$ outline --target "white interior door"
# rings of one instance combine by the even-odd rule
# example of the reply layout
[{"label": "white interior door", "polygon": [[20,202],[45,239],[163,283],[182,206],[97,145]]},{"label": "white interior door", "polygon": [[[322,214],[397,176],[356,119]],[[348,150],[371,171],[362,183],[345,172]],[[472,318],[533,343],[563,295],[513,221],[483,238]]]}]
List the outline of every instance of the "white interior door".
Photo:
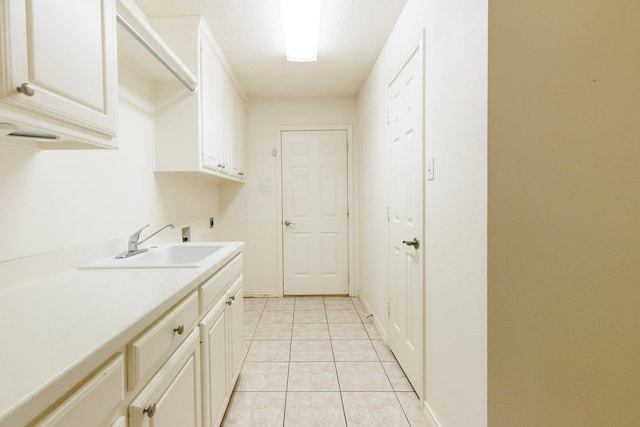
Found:
[{"label": "white interior door", "polygon": [[325,131],[282,131],[283,242],[284,294],[289,295],[315,295],[348,294],[348,241],[347,170],[347,130],[329,130]]},{"label": "white interior door", "polygon": [[421,49],[417,48],[389,85],[387,93],[388,111],[388,188],[389,210],[389,345],[417,393],[422,395],[423,371],[423,222],[423,180],[424,176],[423,155],[423,70]]}]

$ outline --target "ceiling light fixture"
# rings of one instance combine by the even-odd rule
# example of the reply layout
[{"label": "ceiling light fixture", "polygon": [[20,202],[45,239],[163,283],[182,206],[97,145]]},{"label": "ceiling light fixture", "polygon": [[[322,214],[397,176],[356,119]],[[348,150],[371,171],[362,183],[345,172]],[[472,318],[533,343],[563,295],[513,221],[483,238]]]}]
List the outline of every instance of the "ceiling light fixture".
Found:
[{"label": "ceiling light fixture", "polygon": [[317,62],[320,26],[321,6],[321,0],[280,0],[283,22],[287,60],[291,62]]}]

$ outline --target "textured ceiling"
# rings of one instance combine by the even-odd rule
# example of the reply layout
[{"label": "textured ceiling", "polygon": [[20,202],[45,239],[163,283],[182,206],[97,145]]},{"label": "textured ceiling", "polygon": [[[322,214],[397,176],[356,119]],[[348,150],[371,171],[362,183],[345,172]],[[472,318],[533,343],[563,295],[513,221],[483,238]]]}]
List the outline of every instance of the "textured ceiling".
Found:
[{"label": "textured ceiling", "polygon": [[318,63],[287,63],[285,54],[279,6],[279,0],[135,0],[148,16],[203,15],[232,66],[249,97],[305,97],[328,96],[355,96],[365,80],[404,5],[407,0],[323,0],[321,30]]}]

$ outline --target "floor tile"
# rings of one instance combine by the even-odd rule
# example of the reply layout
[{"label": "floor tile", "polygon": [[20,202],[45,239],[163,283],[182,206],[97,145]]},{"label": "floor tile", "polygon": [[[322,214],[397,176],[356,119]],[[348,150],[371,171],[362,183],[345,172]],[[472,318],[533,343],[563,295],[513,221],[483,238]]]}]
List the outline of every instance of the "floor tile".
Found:
[{"label": "floor tile", "polygon": [[413,388],[411,384],[408,380],[400,366],[397,362],[393,361],[394,362],[388,361],[390,362],[382,362],[383,367],[392,386],[394,391],[409,392],[414,392]]},{"label": "floor tile", "polygon": [[295,298],[270,298],[266,300],[265,311],[282,310],[293,310],[295,303]]},{"label": "floor tile", "polygon": [[301,310],[324,310],[325,308],[324,303],[322,298],[304,299],[296,298],[295,309],[296,311]]},{"label": "floor tile", "polygon": [[368,340],[332,340],[333,351],[336,361],[379,361],[378,357],[370,341]]},{"label": "floor tile", "polygon": [[327,319],[324,310],[312,310],[306,311],[300,310],[296,310],[294,316],[294,323],[326,323]]},{"label": "floor tile", "polygon": [[290,361],[333,361],[333,354],[330,340],[295,340],[291,342],[291,354]]},{"label": "floor tile", "polygon": [[338,374],[339,383],[341,391],[357,391],[362,392],[367,391],[394,391],[380,362],[336,362],[336,367]]},{"label": "floor tile", "polygon": [[292,323],[293,319],[293,310],[281,311],[268,311],[264,310],[260,319],[260,323],[267,323],[271,324],[278,323]]},{"label": "floor tile", "polygon": [[330,391],[339,391],[338,379],[334,362],[290,362],[288,380],[288,391],[305,391],[309,392]]},{"label": "floor tile", "polygon": [[331,323],[362,322],[356,310],[352,309],[353,310],[327,310],[326,313],[327,319],[329,323]]},{"label": "floor tile", "polygon": [[392,352],[388,349],[384,341],[380,340],[371,340],[371,344],[372,343],[378,356],[381,361],[396,361],[396,359]]},{"label": "floor tile", "polygon": [[428,427],[428,424],[424,417],[422,410],[422,403],[418,397],[414,392],[397,392],[397,397],[410,423],[411,427]]},{"label": "floor tile", "polygon": [[349,427],[369,427],[373,426],[400,427],[410,426],[397,399],[395,393],[391,392],[343,392],[342,395],[345,414],[347,422]]},{"label": "floor tile", "polygon": [[234,392],[222,425],[228,427],[283,427],[286,392]]},{"label": "floor tile", "polygon": [[259,341],[253,340],[245,361],[271,362],[278,361],[289,361],[289,354],[291,341]]},{"label": "floor tile", "polygon": [[285,426],[298,427],[302,426],[307,427],[325,427],[329,426],[333,427],[346,426],[343,410],[341,397],[339,392],[322,392],[316,393],[294,392],[289,392],[286,399]]},{"label": "floor tile", "polygon": [[359,309],[358,308],[357,312],[360,318],[363,323],[372,323],[373,321],[373,317],[368,311]]},{"label": "floor tile", "polygon": [[324,300],[325,310],[353,310],[356,308],[350,298],[327,298]]},{"label": "floor tile", "polygon": [[329,331],[327,323],[293,323],[292,339],[294,340],[305,339],[309,340],[322,339],[330,339]]},{"label": "floor tile", "polygon": [[244,297],[243,302],[244,311],[261,311],[263,310],[266,303],[266,299],[264,298],[245,298]]},{"label": "floor tile", "polygon": [[373,323],[363,323],[363,325],[368,335],[371,340],[378,340],[382,339],[382,337]]},{"label": "floor tile", "polygon": [[364,339],[368,340],[369,338],[363,325],[359,322],[360,323],[330,323],[329,328],[331,339]]},{"label": "floor tile", "polygon": [[365,307],[363,303],[361,302],[359,298],[352,298],[352,302],[357,310],[365,310]]},{"label": "floor tile", "polygon": [[239,376],[236,388],[237,391],[287,391],[288,370],[289,366],[288,362],[245,362]]},{"label": "floor tile", "polygon": [[243,326],[243,339],[246,340],[251,340],[253,337],[257,327],[257,324],[251,324],[245,323]]},{"label": "floor tile", "polygon": [[292,324],[286,323],[278,324],[260,323],[257,328],[253,337],[254,340],[290,340],[292,332]]},{"label": "floor tile", "polygon": [[262,311],[244,311],[243,316],[243,320],[245,324],[254,324],[254,325],[258,323],[262,315]]}]

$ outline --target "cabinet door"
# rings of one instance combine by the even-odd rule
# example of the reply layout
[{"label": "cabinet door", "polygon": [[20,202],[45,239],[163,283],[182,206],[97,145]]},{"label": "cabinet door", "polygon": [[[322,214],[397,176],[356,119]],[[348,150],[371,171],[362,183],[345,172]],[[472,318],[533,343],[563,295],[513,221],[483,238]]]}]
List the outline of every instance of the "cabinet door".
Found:
[{"label": "cabinet door", "polygon": [[232,127],[230,124],[229,101],[231,94],[231,86],[221,67],[218,77],[218,93],[216,98],[217,102],[217,106],[216,113],[219,121],[218,132],[218,147],[220,158],[220,164],[219,172],[226,173],[231,173],[230,166],[228,145],[229,147],[229,138]]},{"label": "cabinet door", "polygon": [[198,330],[193,330],[188,337],[129,406],[130,427],[140,427],[144,426],[153,427],[201,427],[200,384],[200,359]]},{"label": "cabinet door", "polygon": [[222,162],[220,154],[219,128],[220,122],[217,112],[218,106],[217,95],[217,87],[220,70],[218,62],[212,47],[206,38],[200,37],[200,103],[201,107],[200,111],[201,117],[200,123],[202,130],[201,134],[202,154],[202,166],[215,171]]},{"label": "cabinet door", "polygon": [[232,142],[233,147],[232,166],[233,175],[241,179],[244,179],[246,171],[245,155],[246,145],[246,105],[244,101],[236,91],[235,97],[234,112],[234,125],[235,127],[234,138]]},{"label": "cabinet door", "polygon": [[213,307],[200,323],[200,336],[202,353],[203,397],[204,426],[208,427],[220,425],[229,395],[229,389],[227,384],[228,358],[228,350],[226,340],[227,317],[226,308],[226,301],[224,297],[220,302]]},{"label": "cabinet door", "polygon": [[230,367],[229,371],[230,375],[229,387],[231,391],[235,385],[242,364],[243,354],[243,291],[242,287],[243,277],[241,274],[236,280],[228,292],[231,303],[228,308],[230,321],[227,329],[228,333],[228,341],[230,349]]},{"label": "cabinet door", "polygon": [[[7,74],[3,80],[1,97],[5,103],[36,114],[56,119],[108,135],[115,135],[117,99],[117,61],[115,45],[115,0],[66,0],[63,5],[59,2],[47,0],[7,0],[9,7],[3,23],[7,43],[3,55],[4,70]],[[25,88],[19,93],[18,87]]]}]

